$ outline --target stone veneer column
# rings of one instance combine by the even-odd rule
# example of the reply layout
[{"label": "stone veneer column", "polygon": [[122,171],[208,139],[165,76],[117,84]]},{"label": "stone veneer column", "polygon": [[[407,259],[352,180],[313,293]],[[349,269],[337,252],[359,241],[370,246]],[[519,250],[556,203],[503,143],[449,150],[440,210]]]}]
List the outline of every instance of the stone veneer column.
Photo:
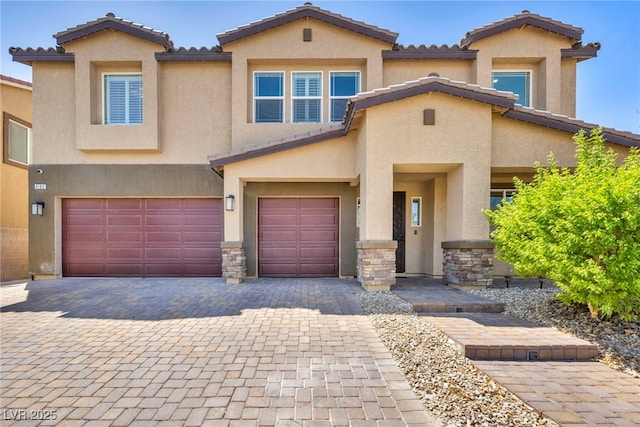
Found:
[{"label": "stone veneer column", "polygon": [[457,288],[484,288],[492,284],[493,274],[494,245],[489,241],[480,241],[472,240],[470,241],[454,241],[442,242],[443,254],[444,258],[443,265],[443,277],[444,283]]},{"label": "stone veneer column", "polygon": [[246,256],[243,242],[234,242],[224,241],[221,242],[222,256],[222,277],[226,278],[226,282],[234,284],[241,283],[246,276]]},{"label": "stone veneer column", "polygon": [[396,257],[397,241],[359,241],[357,244],[357,265],[358,279],[364,289],[371,291],[389,291],[391,286],[395,285],[396,281]]}]

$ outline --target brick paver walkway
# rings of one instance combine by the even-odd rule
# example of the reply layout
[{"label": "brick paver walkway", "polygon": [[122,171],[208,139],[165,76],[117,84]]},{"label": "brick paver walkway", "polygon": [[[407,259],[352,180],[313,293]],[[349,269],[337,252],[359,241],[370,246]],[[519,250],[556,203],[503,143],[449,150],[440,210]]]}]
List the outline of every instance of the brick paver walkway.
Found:
[{"label": "brick paver walkway", "polygon": [[354,297],[361,289],[355,280],[256,280],[237,285],[226,285],[222,279],[61,279],[51,281],[1,286],[1,340],[0,401],[2,425],[112,425],[321,426],[433,426],[434,420],[415,396]]},{"label": "brick paver walkway", "polygon": [[517,362],[473,361],[474,365],[488,374],[530,405],[561,425],[574,427],[583,426],[640,426],[640,380],[612,369],[599,362]]}]

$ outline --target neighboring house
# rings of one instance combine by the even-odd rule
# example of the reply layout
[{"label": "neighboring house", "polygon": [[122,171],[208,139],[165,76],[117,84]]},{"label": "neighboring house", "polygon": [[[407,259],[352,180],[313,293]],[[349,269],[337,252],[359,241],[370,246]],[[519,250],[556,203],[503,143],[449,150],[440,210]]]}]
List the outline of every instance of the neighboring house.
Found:
[{"label": "neighboring house", "polygon": [[[598,44],[581,44],[583,29],[526,12],[468,32],[459,46],[400,46],[395,33],[306,4],[288,11],[217,35],[220,46],[198,49],[176,48],[167,34],[109,15],[56,34],[57,47],[48,49],[12,48],[13,60],[32,65],[34,92],[34,164],[30,169],[30,183],[46,184],[46,190],[30,189],[30,199],[45,201],[44,214],[31,220],[30,272],[37,276],[222,276],[234,283],[248,277],[357,277],[366,289],[389,289],[398,274],[444,276],[446,282],[458,286],[490,284],[493,272],[493,250],[488,241],[489,224],[481,211],[512,188],[513,175],[531,180],[535,161],[544,162],[552,149],[561,165],[575,166],[573,133],[597,126],[574,119],[577,63],[597,56]],[[640,136],[605,128],[610,147],[623,155],[640,143]]]},{"label": "neighboring house", "polygon": [[29,278],[28,255],[29,241],[28,168],[31,158],[32,87],[30,83],[0,74],[0,107],[2,115],[3,142],[2,159],[0,170],[0,281],[9,281]]}]

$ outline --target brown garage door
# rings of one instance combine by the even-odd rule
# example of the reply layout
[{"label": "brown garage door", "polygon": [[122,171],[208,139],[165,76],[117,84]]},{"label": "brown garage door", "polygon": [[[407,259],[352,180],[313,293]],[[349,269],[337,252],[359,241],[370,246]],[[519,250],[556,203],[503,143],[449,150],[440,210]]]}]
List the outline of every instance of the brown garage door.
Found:
[{"label": "brown garage door", "polygon": [[259,235],[258,250],[259,276],[266,277],[334,277],[339,275],[339,203],[337,198],[259,198]]},{"label": "brown garage door", "polygon": [[154,277],[201,276],[221,276],[222,203],[221,199],[62,199],[63,228],[63,276]]}]

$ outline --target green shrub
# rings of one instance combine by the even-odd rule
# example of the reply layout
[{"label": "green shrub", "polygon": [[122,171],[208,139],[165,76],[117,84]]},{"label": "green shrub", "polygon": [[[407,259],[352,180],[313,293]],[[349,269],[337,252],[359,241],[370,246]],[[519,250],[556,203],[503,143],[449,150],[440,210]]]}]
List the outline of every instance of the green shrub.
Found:
[{"label": "green shrub", "polygon": [[536,166],[536,173],[532,182],[527,184],[515,178],[516,193],[510,202],[503,202],[495,211],[484,211],[494,229],[491,237],[498,251],[498,258],[513,264],[515,273],[524,277],[547,276],[563,291],[558,297],[566,303],[574,302],[588,305],[594,317],[608,317],[615,313],[628,320],[640,315],[640,152],[634,148],[630,150],[630,155],[618,167],[616,154],[606,149],[602,129],[594,129],[588,136],[582,131],[574,136],[578,164],[575,171],[558,167],[552,153],[549,157],[549,167]]}]

